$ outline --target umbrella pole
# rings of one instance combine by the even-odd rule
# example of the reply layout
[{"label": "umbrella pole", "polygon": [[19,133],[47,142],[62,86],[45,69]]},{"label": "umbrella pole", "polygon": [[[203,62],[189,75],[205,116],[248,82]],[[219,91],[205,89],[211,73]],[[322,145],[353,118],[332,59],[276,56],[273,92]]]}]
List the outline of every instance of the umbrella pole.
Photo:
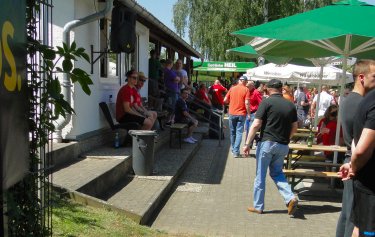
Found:
[{"label": "umbrella pole", "polygon": [[[343,68],[342,77],[339,79],[341,80],[340,95],[339,100],[341,100],[344,93],[344,89],[346,80],[346,71],[348,56],[345,55],[343,58],[343,64],[342,62]],[[336,134],[335,141],[335,145],[339,145],[340,138],[341,124],[341,120],[342,120],[341,116],[338,116],[337,123]],[[338,152],[335,152],[334,154],[334,158],[333,162],[337,164],[337,160]]]},{"label": "umbrella pole", "polygon": [[321,63],[320,68],[319,80],[320,82],[318,88],[318,95],[315,108],[314,126],[315,129],[317,129],[318,121],[318,115],[319,109],[320,97],[322,84],[323,72],[324,65],[322,64]]}]

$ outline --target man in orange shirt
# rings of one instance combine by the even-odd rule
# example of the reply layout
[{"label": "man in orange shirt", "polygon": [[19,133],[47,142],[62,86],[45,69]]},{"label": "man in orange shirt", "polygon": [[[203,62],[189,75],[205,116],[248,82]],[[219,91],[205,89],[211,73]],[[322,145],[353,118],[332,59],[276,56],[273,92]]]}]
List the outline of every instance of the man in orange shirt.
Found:
[{"label": "man in orange shirt", "polygon": [[231,87],[224,99],[224,103],[229,103],[229,125],[230,129],[231,149],[234,158],[241,157],[240,152],[240,147],[242,139],[242,135],[246,118],[246,117],[250,118],[251,114],[250,105],[250,90],[246,87],[247,79],[246,75],[239,78],[239,82],[236,86]]}]

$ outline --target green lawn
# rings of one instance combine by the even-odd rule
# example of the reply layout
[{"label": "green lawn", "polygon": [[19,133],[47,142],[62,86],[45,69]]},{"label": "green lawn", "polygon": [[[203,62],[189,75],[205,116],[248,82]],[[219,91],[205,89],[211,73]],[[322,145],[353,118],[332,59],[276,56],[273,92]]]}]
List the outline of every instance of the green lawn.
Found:
[{"label": "green lawn", "polygon": [[137,236],[145,236],[160,237],[169,236],[167,237],[176,236],[192,236],[190,235],[173,235],[152,229],[146,226],[139,225],[130,219],[113,211],[81,205],[73,202],[65,198],[59,198],[57,194],[54,194],[53,203],[54,203],[53,208],[52,222],[53,226],[53,236],[78,237],[103,237],[108,236],[112,237]]}]

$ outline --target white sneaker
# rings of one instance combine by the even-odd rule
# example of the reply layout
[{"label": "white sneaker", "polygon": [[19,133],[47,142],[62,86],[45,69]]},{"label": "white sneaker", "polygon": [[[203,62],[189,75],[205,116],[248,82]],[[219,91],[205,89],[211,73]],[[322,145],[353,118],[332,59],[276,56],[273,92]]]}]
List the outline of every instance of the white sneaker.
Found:
[{"label": "white sneaker", "polygon": [[195,142],[199,141],[198,140],[191,136],[190,139]]},{"label": "white sneaker", "polygon": [[195,144],[195,140],[194,142],[189,136],[189,138],[185,138],[184,141],[184,142],[192,144]]}]

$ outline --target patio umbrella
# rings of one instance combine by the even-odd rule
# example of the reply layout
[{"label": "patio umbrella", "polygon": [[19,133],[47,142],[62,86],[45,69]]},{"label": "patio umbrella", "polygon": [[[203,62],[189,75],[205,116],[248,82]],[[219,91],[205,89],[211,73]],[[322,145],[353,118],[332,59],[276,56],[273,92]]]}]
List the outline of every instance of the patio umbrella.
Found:
[{"label": "patio umbrella", "polygon": [[[356,0],[345,0],[331,5],[291,16],[260,25],[237,31],[232,33],[245,43],[253,46],[256,51],[263,55],[286,57],[294,57],[315,58],[331,56],[342,56],[343,62],[343,75],[346,75],[346,64],[349,56],[359,58],[375,58],[375,28],[371,19],[375,18],[375,6]],[[336,144],[338,144],[340,131],[341,118],[339,116],[336,137]],[[344,89],[342,85],[340,94],[342,95]]]},{"label": "patio umbrella", "polygon": [[[323,75],[320,74],[321,70],[320,71],[321,67],[314,67],[289,64],[278,65],[273,63],[269,63],[258,67],[248,69],[246,74],[255,80],[268,81],[272,79],[279,79],[284,82],[295,83],[301,82],[306,83],[311,83],[315,84],[322,83],[329,85],[337,85],[338,80],[341,76],[342,70],[338,68],[328,65],[323,68]],[[353,82],[353,78],[351,74],[347,74],[346,83],[349,83]]]},{"label": "patio umbrella", "polygon": [[255,58],[262,57],[268,61],[277,64],[284,64],[291,63],[300,65],[309,66],[314,65],[312,61],[308,59],[302,58],[281,57],[275,56],[262,55],[255,50],[251,45],[243,45],[243,46],[227,49],[226,52],[235,54],[236,55],[246,58]]}]

